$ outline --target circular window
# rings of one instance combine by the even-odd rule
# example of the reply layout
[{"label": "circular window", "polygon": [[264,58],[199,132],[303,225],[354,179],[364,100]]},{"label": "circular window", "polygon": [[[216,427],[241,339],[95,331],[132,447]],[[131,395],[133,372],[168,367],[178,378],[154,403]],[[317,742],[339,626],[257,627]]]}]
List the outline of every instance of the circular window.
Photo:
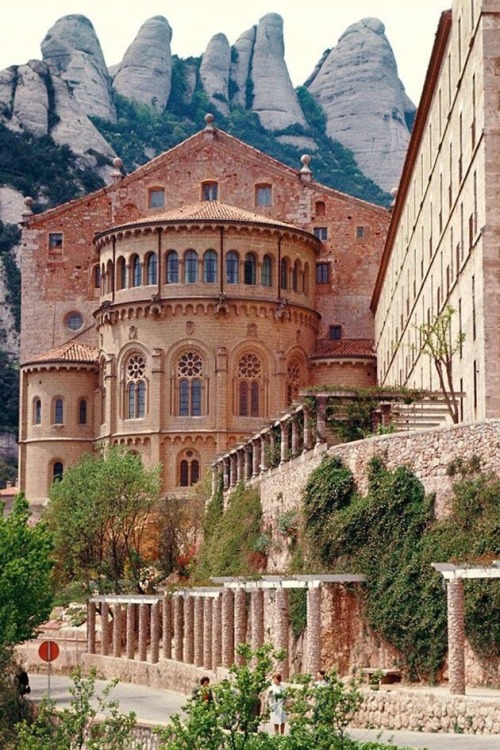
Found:
[{"label": "circular window", "polygon": [[65,324],[68,329],[73,331],[77,331],[82,327],[83,323],[83,319],[82,315],[78,312],[69,312],[65,318]]}]

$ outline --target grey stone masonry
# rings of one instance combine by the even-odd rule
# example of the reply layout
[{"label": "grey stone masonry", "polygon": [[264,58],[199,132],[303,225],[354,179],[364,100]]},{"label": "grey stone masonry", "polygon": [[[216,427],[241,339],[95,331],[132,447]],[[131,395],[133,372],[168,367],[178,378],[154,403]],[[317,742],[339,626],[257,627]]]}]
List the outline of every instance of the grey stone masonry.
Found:
[{"label": "grey stone masonry", "polygon": [[172,655],[172,632],[173,628],[172,617],[172,598],[169,596],[165,596],[163,603],[162,614],[162,654],[164,659],[170,659]]},{"label": "grey stone masonry", "polygon": [[127,659],[134,659],[135,655],[135,643],[136,617],[137,605],[130,602],[127,606],[126,629],[126,653]]},{"label": "grey stone masonry", "polygon": [[[241,588],[236,590],[235,595],[235,650],[238,645],[246,642],[247,615],[246,604],[246,599],[247,595],[245,589]],[[243,657],[236,653],[235,658],[235,662],[241,666],[243,663]]]},{"label": "grey stone masonry", "polygon": [[183,661],[184,651],[183,645],[184,643],[184,599],[181,595],[173,596],[173,609],[174,631],[174,647],[173,658],[177,661]]},{"label": "grey stone masonry", "polygon": [[122,634],[121,630],[122,622],[122,608],[120,604],[115,604],[113,608],[113,656],[119,658],[122,652]]},{"label": "grey stone masonry", "polygon": [[194,604],[193,597],[188,593],[184,595],[184,661],[187,663],[194,664]]},{"label": "grey stone masonry", "polygon": [[234,596],[233,591],[229,589],[224,589],[222,596],[222,666],[229,667],[233,664],[234,658]]}]

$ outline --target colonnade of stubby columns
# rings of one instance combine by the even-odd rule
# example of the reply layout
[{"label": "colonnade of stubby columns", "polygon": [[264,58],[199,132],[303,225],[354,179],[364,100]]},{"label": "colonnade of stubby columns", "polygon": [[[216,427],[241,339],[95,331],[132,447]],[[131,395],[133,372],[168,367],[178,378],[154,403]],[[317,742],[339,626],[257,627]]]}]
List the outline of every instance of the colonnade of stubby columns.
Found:
[{"label": "colonnade of stubby columns", "polygon": [[321,666],[321,586],[326,584],[362,581],[364,577],[353,575],[304,575],[285,578],[274,576],[265,576],[257,581],[232,578],[218,578],[213,581],[223,586],[185,589],[161,596],[94,596],[88,602],[87,635],[87,652],[97,654],[96,614],[99,609],[101,621],[100,655],[154,662],[168,658],[212,671],[220,666],[229,667],[240,660],[237,650],[238,643],[248,643],[254,651],[265,643],[265,612],[270,606],[274,608],[272,619],[274,626],[268,640],[274,647],[285,651],[285,658],[276,666],[286,679],[290,673],[289,645],[290,633],[288,600],[289,588],[307,588],[307,643],[305,657],[305,671],[314,674]]}]

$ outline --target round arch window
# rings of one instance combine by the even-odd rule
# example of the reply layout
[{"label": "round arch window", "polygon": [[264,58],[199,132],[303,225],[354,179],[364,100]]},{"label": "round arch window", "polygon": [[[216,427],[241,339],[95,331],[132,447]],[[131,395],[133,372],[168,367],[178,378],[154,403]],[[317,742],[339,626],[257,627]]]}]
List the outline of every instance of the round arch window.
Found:
[{"label": "round arch window", "polygon": [[76,331],[80,329],[83,325],[83,318],[81,314],[76,311],[72,311],[66,315],[65,320],[65,324],[68,329],[72,331]]}]

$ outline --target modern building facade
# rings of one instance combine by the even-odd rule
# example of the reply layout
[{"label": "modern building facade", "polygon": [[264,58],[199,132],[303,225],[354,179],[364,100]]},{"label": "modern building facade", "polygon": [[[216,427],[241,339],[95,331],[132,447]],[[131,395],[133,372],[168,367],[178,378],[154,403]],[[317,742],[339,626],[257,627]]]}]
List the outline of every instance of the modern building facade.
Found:
[{"label": "modern building facade", "polygon": [[370,302],[390,218],[388,211],[315,183],[307,155],[295,171],[216,128],[208,114],[204,130],[125,177],[117,161],[114,183],[96,193],[35,216],[28,198],[23,224],[22,270],[20,484],[33,504],[44,504],[51,482],[98,444],[122,444],[140,453],[146,465],[162,464],[164,492],[182,496],[205,472],[214,458],[269,424],[297,398],[299,390],[309,385],[369,386],[377,381]]},{"label": "modern building facade", "polygon": [[419,353],[419,326],[431,322],[449,306],[453,307],[451,340],[456,342],[460,333],[464,339],[453,359],[454,386],[461,393],[460,421],[476,421],[500,416],[500,213],[498,207],[500,156],[499,72],[500,66],[500,2],[496,0],[454,0],[452,8],[441,16],[417,117],[393,211],[392,219],[372,301],[375,318],[375,338],[379,384],[399,384],[418,388],[439,389],[435,366],[427,355]]}]

